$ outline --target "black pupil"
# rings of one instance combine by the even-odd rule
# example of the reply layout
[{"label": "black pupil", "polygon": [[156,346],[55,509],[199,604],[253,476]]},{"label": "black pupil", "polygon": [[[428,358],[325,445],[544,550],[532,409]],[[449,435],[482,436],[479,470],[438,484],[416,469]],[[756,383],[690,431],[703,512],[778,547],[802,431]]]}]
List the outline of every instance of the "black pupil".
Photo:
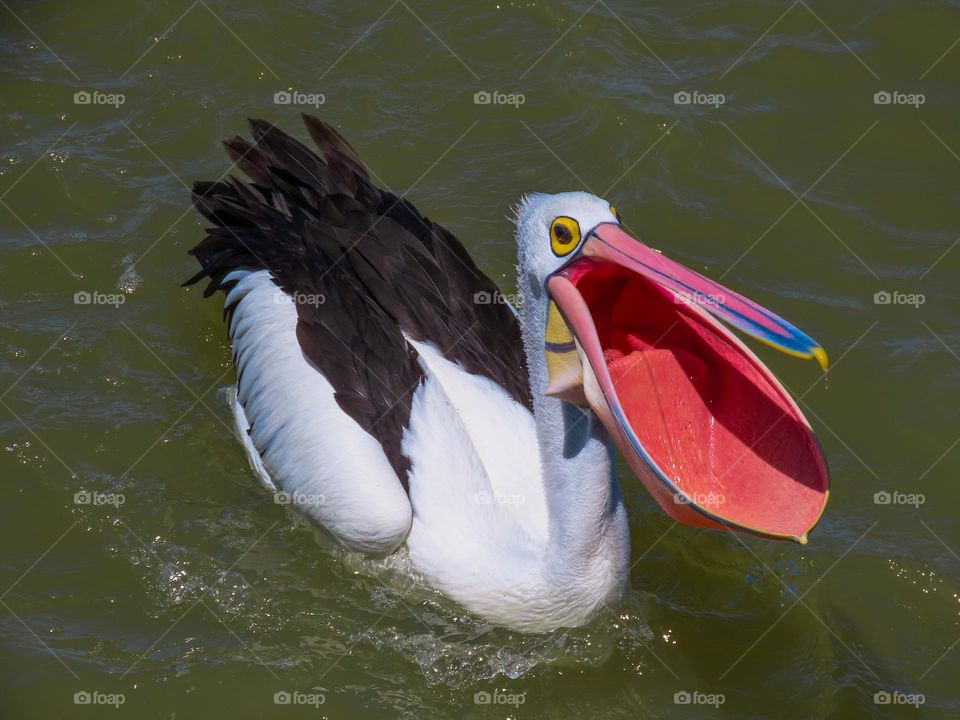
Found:
[{"label": "black pupil", "polygon": [[566,244],[572,241],[572,234],[566,226],[558,223],[555,227],[555,234],[558,241],[562,244]]}]

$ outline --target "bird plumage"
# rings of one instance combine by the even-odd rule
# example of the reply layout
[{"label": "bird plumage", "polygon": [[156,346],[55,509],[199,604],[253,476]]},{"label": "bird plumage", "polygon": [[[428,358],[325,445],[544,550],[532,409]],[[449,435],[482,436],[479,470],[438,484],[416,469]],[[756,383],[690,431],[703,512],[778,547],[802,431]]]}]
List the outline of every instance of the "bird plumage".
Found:
[{"label": "bird plumage", "polygon": [[202,267],[186,284],[210,278],[205,295],[230,287],[223,282],[231,271],[264,269],[295,304],[298,318],[297,339],[303,352],[333,386],[339,406],[381,442],[403,484],[410,465],[400,452],[400,437],[409,417],[411,396],[423,376],[404,334],[434,344],[469,372],[488,376],[507,389],[518,402],[531,406],[517,320],[506,304],[474,302],[477,296],[496,296],[498,287],[478,269],[459,241],[442,227],[420,214],[410,203],[374,186],[353,149],[331,126],[305,115],[306,126],[323,154],[322,158],[272,125],[258,120],[251,121],[254,145],[239,137],[224,142],[230,156],[254,182],[238,180],[194,185],[194,205],[214,226],[207,230],[207,237],[191,251]]},{"label": "bird plumage", "polygon": [[[578,623],[624,587],[629,549],[625,512],[613,477],[604,432],[592,415],[563,413],[558,400],[534,398],[518,313],[506,303],[483,301],[500,296],[496,284],[481,272],[456,237],[418,212],[409,202],[375,186],[354,150],[331,126],[306,116],[306,126],[321,152],[320,156],[267,122],[251,121],[253,144],[239,137],[225,141],[229,156],[250,179],[195,184],[194,203],[212,225],[191,253],[202,267],[186,284],[208,279],[205,297],[222,289],[237,372],[235,414],[252,466],[267,486],[279,489],[349,548],[387,553],[406,540],[413,562],[440,590],[491,620],[531,630]],[[582,519],[575,504],[595,495]],[[543,447],[566,449],[545,462]],[[559,495],[566,493],[575,505],[563,509]],[[536,303],[525,311],[539,324]]]}]

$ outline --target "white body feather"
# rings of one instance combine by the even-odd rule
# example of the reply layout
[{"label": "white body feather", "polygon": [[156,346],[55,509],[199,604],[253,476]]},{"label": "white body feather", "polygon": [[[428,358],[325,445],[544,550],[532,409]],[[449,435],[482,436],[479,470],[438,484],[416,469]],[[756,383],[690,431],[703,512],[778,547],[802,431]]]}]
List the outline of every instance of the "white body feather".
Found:
[{"label": "white body feather", "polygon": [[[236,365],[242,380],[234,404],[237,425],[255,472],[268,487],[284,491],[297,506],[321,523],[346,546],[368,552],[389,553],[406,539],[412,561],[434,586],[487,620],[532,632],[582,624],[600,607],[620,596],[628,575],[629,539],[625,509],[612,470],[611,447],[595,416],[544,395],[547,380],[542,346],[547,306],[542,293],[526,296],[521,319],[535,412],[514,401],[505,390],[487,377],[472,375],[444,357],[432,344],[406,339],[417,352],[426,380],[416,389],[401,449],[411,462],[408,496],[379,443],[338,407],[331,385],[302,354],[296,335],[297,310],[265,271],[234,271],[226,279],[238,281],[227,295],[226,305],[237,303],[230,327]],[[570,194],[599,217],[611,211],[595,197]],[[538,258],[524,258],[521,237],[521,264],[536,270]]]},{"label": "white body feather", "polygon": [[235,363],[242,378],[236,402],[243,415],[236,420],[254,468],[264,481],[287,494],[293,504],[317,520],[348,547],[369,552],[391,552],[406,538],[411,522],[411,505],[397,476],[378,442],[338,407],[331,385],[303,355],[296,337],[297,312],[293,304],[271,280],[268,271],[234,271],[226,279],[239,281],[227,295],[226,304],[238,303],[230,325]]}]

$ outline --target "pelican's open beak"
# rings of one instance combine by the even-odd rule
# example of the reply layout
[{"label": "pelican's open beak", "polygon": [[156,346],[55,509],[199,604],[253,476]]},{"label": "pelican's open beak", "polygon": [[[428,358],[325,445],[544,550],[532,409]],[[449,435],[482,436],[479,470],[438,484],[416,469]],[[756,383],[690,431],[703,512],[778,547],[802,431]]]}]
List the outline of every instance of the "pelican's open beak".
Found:
[{"label": "pelican's open beak", "polygon": [[548,279],[547,287],[553,301],[545,339],[550,381],[549,394],[588,404],[603,422],[634,471],[668,514],[689,525],[732,528],[767,537],[804,542],[822,514],[829,494],[829,473],[815,434],[792,399],[768,368],[719,320],[793,356],[816,359],[825,370],[828,356],[811,338],[770,311],[654,251],[625,233],[616,223],[602,223],[591,231],[573,260]]}]

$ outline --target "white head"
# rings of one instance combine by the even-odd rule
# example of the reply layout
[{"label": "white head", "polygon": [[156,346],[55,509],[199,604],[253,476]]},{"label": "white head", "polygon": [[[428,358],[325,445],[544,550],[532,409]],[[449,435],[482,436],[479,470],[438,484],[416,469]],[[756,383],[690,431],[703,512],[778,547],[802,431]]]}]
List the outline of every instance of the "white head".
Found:
[{"label": "white head", "polygon": [[543,292],[547,278],[569,261],[593,228],[602,223],[619,223],[619,217],[614,207],[607,201],[587,192],[577,191],[552,194],[531,193],[523,197],[516,211],[518,258],[521,275],[520,282],[525,291],[532,291],[538,295]]}]

